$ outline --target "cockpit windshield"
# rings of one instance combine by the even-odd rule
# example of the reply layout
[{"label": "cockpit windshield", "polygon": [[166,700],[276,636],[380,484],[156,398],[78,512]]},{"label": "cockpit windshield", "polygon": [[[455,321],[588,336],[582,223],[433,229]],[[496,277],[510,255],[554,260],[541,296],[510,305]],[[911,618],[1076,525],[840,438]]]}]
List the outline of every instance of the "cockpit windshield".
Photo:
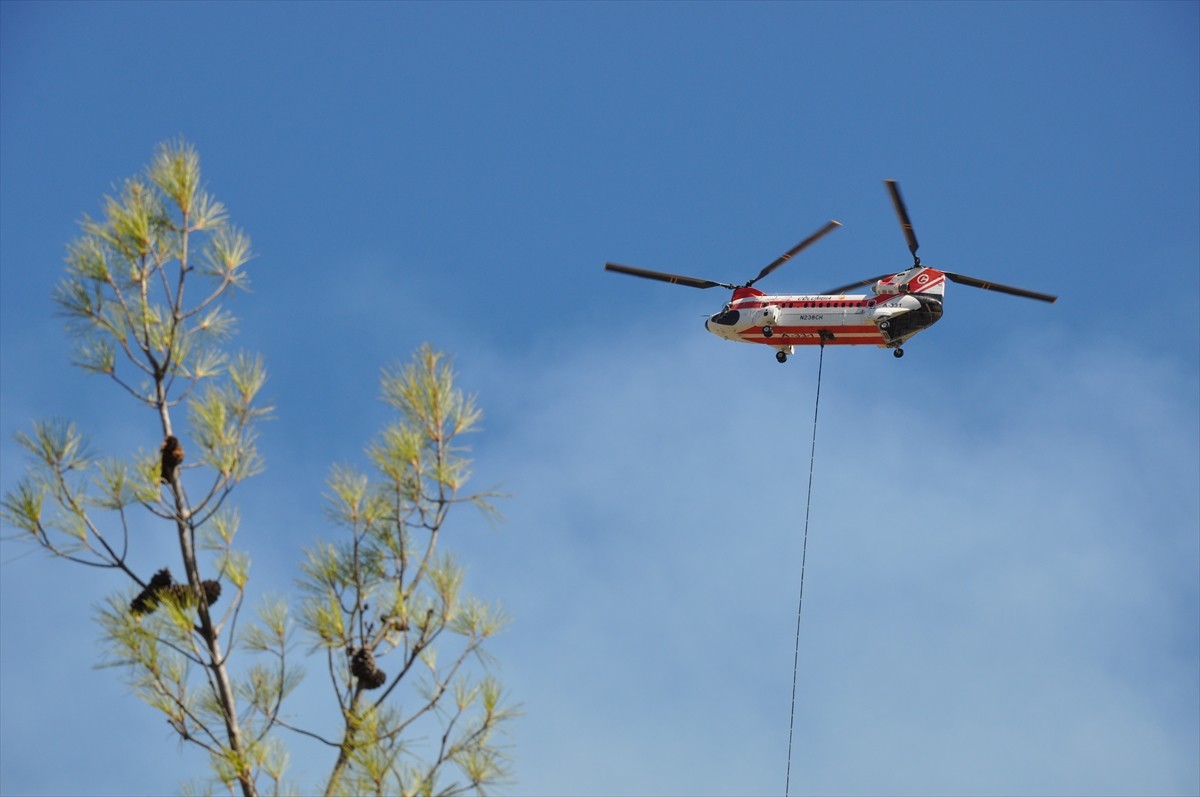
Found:
[{"label": "cockpit windshield", "polygon": [[726,326],[732,326],[738,322],[741,313],[737,310],[727,310],[720,313],[713,315],[710,320],[713,323]]}]

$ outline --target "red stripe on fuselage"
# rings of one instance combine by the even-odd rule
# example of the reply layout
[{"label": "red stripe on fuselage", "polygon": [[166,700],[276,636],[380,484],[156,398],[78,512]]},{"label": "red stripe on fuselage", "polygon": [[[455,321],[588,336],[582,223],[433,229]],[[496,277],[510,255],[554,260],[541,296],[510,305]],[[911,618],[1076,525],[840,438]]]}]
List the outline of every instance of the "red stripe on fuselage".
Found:
[{"label": "red stripe on fuselage", "polygon": [[[731,303],[730,308],[740,310],[766,308],[773,307],[782,310],[830,310],[835,311],[849,309],[867,309],[873,305],[869,304],[869,300],[854,300],[818,299],[816,300],[792,300],[764,302],[760,301],[740,301]],[[876,304],[881,304],[894,296],[879,300]]]},{"label": "red stripe on fuselage", "polygon": [[[830,345],[882,345],[888,342],[882,334],[874,325],[858,326],[796,326],[786,327],[774,326],[772,337],[763,337],[761,328],[753,327],[740,333],[740,341],[774,346],[801,345],[815,345],[823,343]],[[821,335],[822,330],[833,337],[822,340]]]},{"label": "red stripe on fuselage", "polygon": [[822,340],[819,335],[796,336],[784,338],[777,336],[769,338],[760,337],[752,338],[741,338],[740,342],[772,346],[777,348],[789,346],[822,345],[840,345],[844,346],[859,345],[886,346],[887,342],[881,337],[852,337],[836,336],[832,339]]},{"label": "red stripe on fuselage", "polygon": [[[823,329],[837,336],[871,336],[882,337],[877,327],[873,325],[845,326],[835,324],[822,325],[786,326],[773,325],[774,336],[819,334]],[[739,333],[744,338],[748,336],[762,337],[762,331],[760,327],[751,327]]]}]

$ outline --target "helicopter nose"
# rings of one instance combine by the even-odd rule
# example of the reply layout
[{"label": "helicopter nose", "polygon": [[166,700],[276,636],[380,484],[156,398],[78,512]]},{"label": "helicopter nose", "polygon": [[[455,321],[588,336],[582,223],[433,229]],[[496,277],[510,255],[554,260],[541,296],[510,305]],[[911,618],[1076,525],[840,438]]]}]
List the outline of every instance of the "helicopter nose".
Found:
[{"label": "helicopter nose", "polygon": [[725,310],[725,311],[715,314],[706,320],[705,325],[706,330],[718,335],[725,336],[733,331],[733,327],[740,321],[740,312],[737,310]]}]

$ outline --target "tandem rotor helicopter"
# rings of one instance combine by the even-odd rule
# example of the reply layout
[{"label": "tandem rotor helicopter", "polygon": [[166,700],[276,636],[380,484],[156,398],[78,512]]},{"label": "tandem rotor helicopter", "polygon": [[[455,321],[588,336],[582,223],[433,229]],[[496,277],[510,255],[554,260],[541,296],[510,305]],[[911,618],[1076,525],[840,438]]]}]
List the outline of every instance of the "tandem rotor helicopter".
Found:
[{"label": "tandem rotor helicopter", "polygon": [[[896,181],[885,182],[913,259],[913,266],[898,273],[889,273],[834,288],[821,294],[785,295],[766,294],[752,286],[841,224],[833,220],[762,269],[758,275],[741,286],[632,267],[610,262],[604,268],[609,271],[702,289],[721,287],[734,291],[731,299],[722,310],[704,321],[706,330],[727,340],[766,345],[776,349],[776,359],[783,364],[799,345],[870,345],[892,349],[896,359],[904,355],[902,344],[942,318],[945,281],[1052,303],[1058,297],[923,266],[917,252],[919,245]],[[873,295],[845,295],[846,291],[872,284]]]}]

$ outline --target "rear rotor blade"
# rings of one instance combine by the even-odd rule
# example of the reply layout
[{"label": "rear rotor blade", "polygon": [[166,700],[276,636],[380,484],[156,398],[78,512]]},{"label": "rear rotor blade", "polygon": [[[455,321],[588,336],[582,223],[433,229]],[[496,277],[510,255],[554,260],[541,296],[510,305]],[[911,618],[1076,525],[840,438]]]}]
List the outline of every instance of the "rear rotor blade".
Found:
[{"label": "rear rotor blade", "polygon": [[605,266],[606,270],[642,278],[703,289],[715,287],[736,288],[733,285],[686,276],[648,270],[609,262]]},{"label": "rear rotor blade", "polygon": [[850,284],[841,286],[824,292],[820,295],[840,295],[850,290],[872,284],[882,279],[893,276],[892,272],[863,280]]},{"label": "rear rotor blade", "polygon": [[919,265],[920,261],[917,255],[919,244],[896,181],[892,180],[885,180],[885,185],[889,193],[904,234],[909,249],[914,258],[914,264]]},{"label": "rear rotor blade", "polygon": [[841,226],[840,222],[831,220],[814,234],[805,239],[789,250],[763,269],[756,277],[747,283],[747,288],[771,273],[801,251],[834,229]]},{"label": "rear rotor blade", "polygon": [[1059,297],[1015,287],[1008,286],[964,275],[948,272],[943,272],[950,281],[978,288],[1052,303]]}]

